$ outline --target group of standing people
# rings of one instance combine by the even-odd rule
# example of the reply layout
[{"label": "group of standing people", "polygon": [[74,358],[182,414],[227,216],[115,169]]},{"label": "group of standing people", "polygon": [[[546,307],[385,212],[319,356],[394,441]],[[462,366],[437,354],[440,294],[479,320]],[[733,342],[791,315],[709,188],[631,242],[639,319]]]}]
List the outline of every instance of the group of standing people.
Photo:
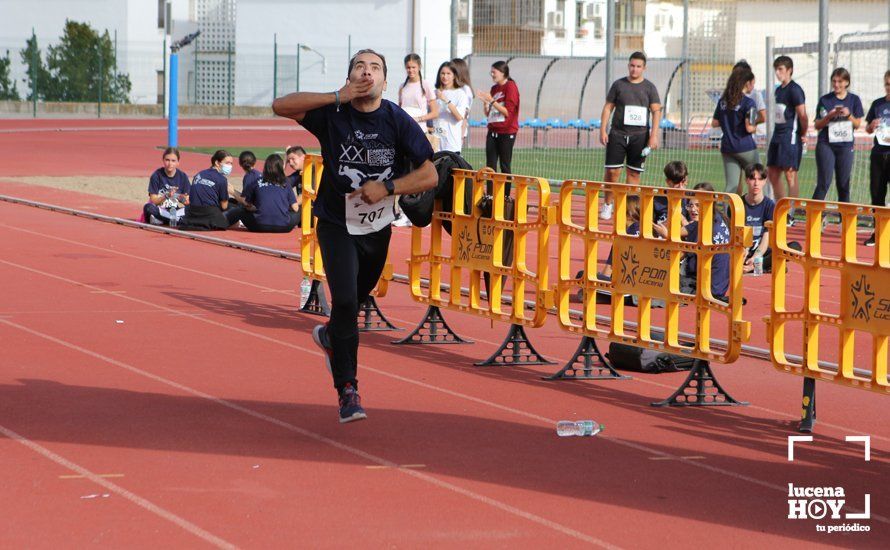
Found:
[{"label": "group of standing people", "polygon": [[[850,185],[854,159],[855,131],[860,128],[864,116],[868,133],[875,134],[870,161],[870,192],[872,205],[885,207],[890,171],[890,70],[884,74],[885,97],[875,99],[866,115],[860,98],[849,91],[852,75],[844,68],[836,68],[831,74],[831,92],[819,98],[813,128],[818,132],[815,153],[817,168],[817,183],[811,198],[824,201],[834,178],[839,202],[850,202]],[[798,174],[802,158],[807,146],[809,123],[805,102],[805,93],[799,84],[793,80],[793,60],[787,56],[778,56],[773,63],[777,84],[774,94],[775,123],[768,149],[766,166],[770,189],[776,198],[799,196]],[[754,135],[757,125],[765,121],[766,107],[761,95],[754,90],[755,77],[749,65],[742,60],[734,67],[713,114],[712,126],[722,130],[721,147],[726,183],[725,192],[737,192],[741,174],[747,167],[760,162]],[[876,237],[873,233],[863,244],[874,247]],[[788,223],[793,226],[795,219],[793,211]]]},{"label": "group of standing people", "polygon": [[505,61],[497,61],[491,66],[490,73],[493,83],[490,90],[473,90],[468,65],[464,59],[457,58],[444,62],[439,66],[434,87],[421,78],[421,58],[413,53],[404,58],[406,80],[399,86],[398,103],[420,126],[422,130],[435,137],[430,141],[440,150],[461,154],[464,141],[468,136],[468,121],[472,102],[477,98],[482,101],[487,123],[486,150],[486,165],[502,173],[512,173],[512,154],[519,125],[520,96],[517,85],[510,76],[509,67]]}]

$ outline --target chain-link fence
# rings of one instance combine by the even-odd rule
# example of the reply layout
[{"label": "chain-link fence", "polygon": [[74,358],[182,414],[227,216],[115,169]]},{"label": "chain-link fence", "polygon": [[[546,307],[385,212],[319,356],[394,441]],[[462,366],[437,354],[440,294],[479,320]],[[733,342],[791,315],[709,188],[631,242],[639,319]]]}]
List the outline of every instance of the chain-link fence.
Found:
[{"label": "chain-link fence", "polygon": [[[649,157],[643,183],[661,184],[661,167],[670,160],[686,160],[693,182],[712,181],[720,190],[724,179],[718,137],[710,130],[710,117],[735,62],[746,58],[757,77],[756,87],[766,98],[771,61],[767,58],[766,37],[773,36],[774,54],[785,53],[795,60],[794,76],[806,92],[808,112],[813,119],[819,92],[819,2],[815,0],[698,0],[678,1],[615,0],[610,24],[607,0],[458,0],[457,53],[469,62],[473,88],[486,89],[492,84],[488,72],[493,61],[507,60],[521,95],[520,128],[514,156],[514,171],[560,179],[569,178],[601,179],[605,152],[599,141],[600,119],[608,83],[625,75],[628,53],[645,50],[649,58],[645,75],[658,89],[663,105],[662,146]],[[334,90],[343,84],[350,52],[370,46],[387,56],[390,82],[385,97],[394,101],[405,73],[400,60],[410,52],[398,31],[411,22],[393,22],[393,32],[377,32],[374,43],[354,43],[347,22],[339,29],[336,21],[314,22],[308,13],[300,26],[322,25],[331,32],[311,34],[311,44],[299,27],[292,33],[251,32],[236,1],[195,4],[217,7],[196,14],[201,37],[179,52],[178,104],[201,114],[238,116],[268,114],[272,98],[297,90]],[[831,0],[828,15],[828,69],[844,65],[852,75],[851,91],[859,95],[866,109],[874,98],[884,95],[882,77],[890,64],[887,0]],[[114,63],[115,70],[101,75],[125,74],[131,85],[127,99],[153,116],[162,116],[167,89],[167,44],[114,40],[113,54],[93,63]],[[10,73],[23,99],[50,100],[22,56],[27,44],[0,37],[0,55],[10,50]],[[423,78],[433,82],[438,65],[451,54],[446,34],[417,34],[410,41],[423,60]],[[463,153],[475,165],[483,165],[485,128],[481,103],[476,101],[470,113],[470,134]],[[859,131],[853,177],[853,200],[867,199],[867,152],[871,138]],[[74,100],[99,104],[107,114],[111,89],[97,84],[89,89],[93,96]],[[804,194],[816,178],[812,151],[804,159],[800,174]],[[764,161],[767,125],[760,125],[756,138]],[[38,44],[44,64],[51,43]],[[607,63],[607,44],[612,44],[613,63]]]}]

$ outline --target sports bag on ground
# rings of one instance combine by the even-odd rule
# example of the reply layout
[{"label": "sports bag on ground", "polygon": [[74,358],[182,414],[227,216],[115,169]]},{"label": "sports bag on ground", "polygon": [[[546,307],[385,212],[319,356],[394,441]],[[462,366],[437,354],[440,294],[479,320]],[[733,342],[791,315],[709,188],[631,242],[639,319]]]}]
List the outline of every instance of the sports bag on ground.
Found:
[{"label": "sports bag on ground", "polygon": [[609,346],[609,350],[606,355],[615,369],[622,370],[655,374],[665,372],[675,372],[692,369],[694,359],[689,357],[681,356],[658,351],[619,343],[611,342]]}]

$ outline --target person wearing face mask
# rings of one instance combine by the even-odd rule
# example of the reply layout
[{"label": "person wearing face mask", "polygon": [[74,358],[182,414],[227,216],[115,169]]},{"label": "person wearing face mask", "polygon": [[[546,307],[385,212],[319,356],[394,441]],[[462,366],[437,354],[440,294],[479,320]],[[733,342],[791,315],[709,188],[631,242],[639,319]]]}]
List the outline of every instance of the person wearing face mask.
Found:
[{"label": "person wearing face mask", "polygon": [[357,374],[359,336],[357,319],[359,308],[377,283],[385,265],[395,216],[397,195],[418,193],[434,188],[438,182],[438,175],[432,162],[433,150],[423,131],[414,119],[396,104],[382,98],[387,82],[386,58],[373,50],[363,49],[350,58],[347,82],[337,91],[325,93],[297,92],[274,100],[272,107],[274,114],[297,121],[319,140],[324,167],[313,212],[317,219],[316,232],[331,298],[330,322],[313,328],[312,338],[322,351],[339,397],[339,422],[346,423],[367,418],[359,396]]},{"label": "person wearing face mask", "polygon": [[229,208],[229,201],[230,185],[227,179],[232,172],[233,160],[232,156],[225,150],[218,150],[211,156],[211,167],[201,171],[194,178],[191,184],[189,194],[189,202],[181,225],[183,229],[194,230],[224,230],[237,221],[241,213],[241,208]]}]

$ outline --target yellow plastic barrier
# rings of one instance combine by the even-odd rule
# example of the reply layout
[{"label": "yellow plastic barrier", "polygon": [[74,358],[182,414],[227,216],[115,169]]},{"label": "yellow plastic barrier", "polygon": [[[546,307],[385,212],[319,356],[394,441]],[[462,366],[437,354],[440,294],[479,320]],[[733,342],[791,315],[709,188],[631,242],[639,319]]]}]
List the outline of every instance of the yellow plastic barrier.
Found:
[{"label": "yellow plastic barrier", "polygon": [[[301,264],[304,275],[309,277],[313,280],[322,281],[326,279],[320,248],[318,244],[315,228],[317,220],[312,213],[312,206],[317,196],[323,170],[323,163],[321,155],[307,154],[304,161],[304,167],[302,175],[301,216]],[[383,273],[371,295],[378,297],[384,297],[388,290],[389,282],[393,277],[393,267],[387,258]]]},{"label": "yellow plastic barrier", "polygon": [[[793,207],[806,212],[805,245],[801,253],[788,247],[787,221],[792,202],[786,198],[777,202],[770,238],[773,258],[772,281],[772,309],[768,319],[772,362],[778,370],[811,378],[869,390],[890,395],[888,377],[888,341],[890,337],[890,209],[812,200],[802,201],[796,200]],[[838,254],[830,255],[823,248],[823,214],[827,211],[839,212],[842,218],[840,229],[841,247]],[[865,250],[857,246],[857,217],[870,214],[875,219],[876,243],[873,260],[867,260]],[[820,339],[825,328],[838,335],[836,372],[820,365]],[[789,309],[786,293],[800,293],[799,285],[789,289],[787,268],[790,263],[800,264],[804,271],[803,302],[800,309]],[[839,313],[823,311],[819,287],[840,285]],[[802,358],[791,358],[787,352],[789,345],[788,327],[796,324],[802,328],[803,346]],[[870,339],[872,346],[867,363],[858,365],[862,370],[855,370],[855,350]],[[823,277],[824,271],[835,271],[841,280],[828,282]],[[806,421],[806,409],[811,403],[805,394],[804,417]]]},{"label": "yellow plastic barrier", "polygon": [[[552,291],[549,287],[548,248],[550,226],[554,223],[556,211],[550,204],[549,182],[542,178],[500,174],[485,169],[478,171],[454,170],[454,199],[452,211],[435,210],[429,230],[415,227],[412,234],[412,253],[408,263],[412,296],[417,302],[473,314],[516,325],[538,327],[543,324],[552,301]],[[515,220],[505,217],[505,191],[507,185],[513,185],[515,201]],[[484,217],[479,204],[487,188],[493,193],[492,217]],[[514,240],[513,260],[506,265],[503,256],[503,244],[508,233],[512,233]],[[535,256],[530,270],[527,254],[530,233],[536,236]],[[504,289],[508,282],[511,288],[513,299],[508,311],[503,307]],[[488,301],[482,301],[481,292],[485,273],[490,274]],[[463,296],[460,291],[465,273],[469,274],[469,296]],[[426,268],[429,275],[429,285],[426,289],[420,285]],[[536,306],[528,309],[524,300],[531,295]],[[537,206],[536,216],[529,220],[529,206]],[[529,196],[537,192],[538,204],[530,204]],[[442,282],[449,282],[450,291],[443,291]],[[443,224],[451,224],[451,233],[449,237]],[[446,250],[443,244],[450,237],[450,248]],[[471,204],[466,204],[468,195],[472,197]]]},{"label": "yellow plastic barrier", "polygon": [[[751,230],[744,226],[744,207],[739,195],[731,194],[570,180],[563,183],[560,192],[559,238],[559,279],[557,285],[557,302],[560,325],[567,330],[586,336],[723,363],[735,361],[750,333],[750,323],[742,320],[742,272],[746,249],[751,241]],[[627,203],[630,197],[640,197],[639,219],[652,221],[656,196],[666,200],[668,210],[667,239],[656,236],[652,223],[642,223],[639,236],[628,235]],[[711,264],[717,254],[728,254],[730,258],[728,303],[717,300],[711,292]],[[696,199],[700,203],[701,219],[697,242],[684,242],[681,235],[683,199]],[[687,294],[680,291],[681,260],[686,253],[697,254],[697,294]],[[728,208],[730,237],[728,244],[713,243],[713,221],[721,204]],[[696,336],[693,342],[680,342],[680,307],[694,307]],[[598,218],[600,195],[611,191],[615,201],[613,227],[604,227]],[[613,247],[613,272],[610,280],[596,276],[601,247]],[[607,324],[597,322],[596,290],[611,293],[611,315]],[[726,318],[727,324],[726,346],[712,346],[711,329],[714,316]],[[664,301],[664,335],[653,334],[652,300]],[[570,295],[583,289],[582,320],[578,324],[570,314]],[[572,245],[583,254],[584,277],[576,280],[572,264]],[[634,320],[626,313],[625,295],[638,298],[637,312]],[[583,209],[573,217],[573,209],[579,202]],[[626,323],[636,321],[636,330],[630,331]]]}]

